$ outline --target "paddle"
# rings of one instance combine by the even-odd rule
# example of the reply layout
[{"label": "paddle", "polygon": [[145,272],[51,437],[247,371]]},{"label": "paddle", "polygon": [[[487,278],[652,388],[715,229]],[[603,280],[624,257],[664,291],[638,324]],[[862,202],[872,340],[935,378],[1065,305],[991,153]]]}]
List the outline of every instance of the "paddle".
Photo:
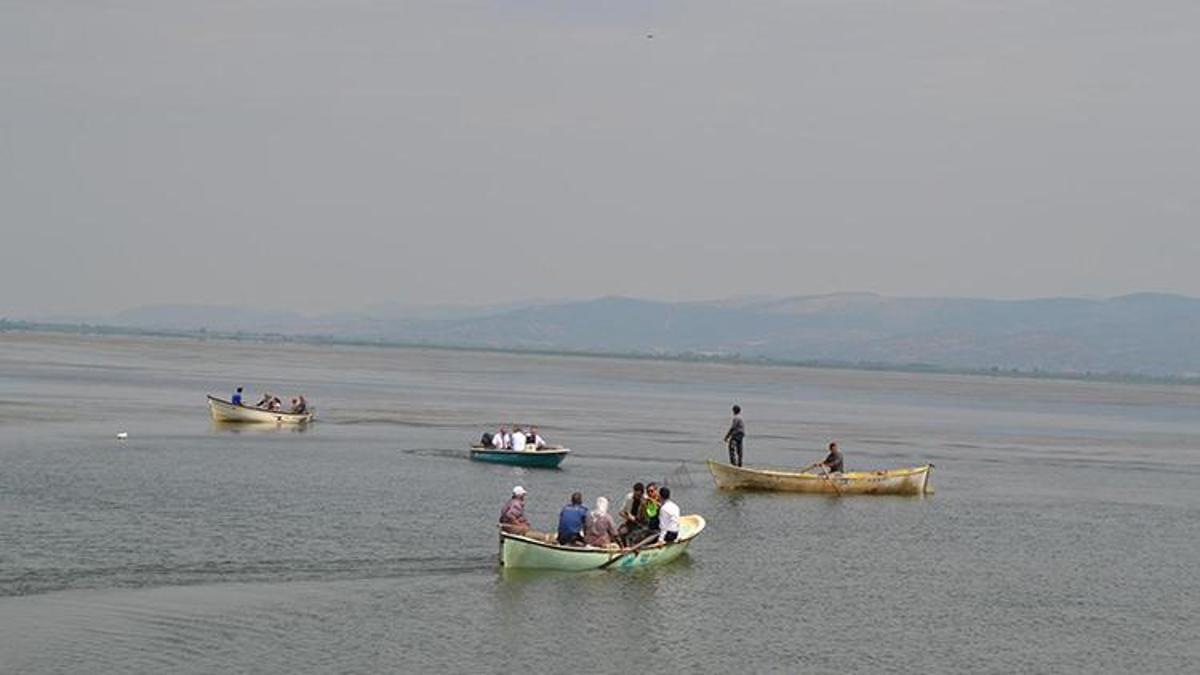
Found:
[{"label": "paddle", "polygon": [[811,464],[799,470],[798,473],[804,473],[817,466],[822,463],[819,461]]},{"label": "paddle", "polygon": [[658,539],[659,535],[655,533],[643,540],[633,547],[625,551],[601,565],[598,569],[604,569],[627,556],[636,552],[649,543]]},{"label": "paddle", "polygon": [[839,496],[842,494],[840,489],[830,476],[826,468],[822,464],[822,475],[829,483],[834,489],[835,493]]}]

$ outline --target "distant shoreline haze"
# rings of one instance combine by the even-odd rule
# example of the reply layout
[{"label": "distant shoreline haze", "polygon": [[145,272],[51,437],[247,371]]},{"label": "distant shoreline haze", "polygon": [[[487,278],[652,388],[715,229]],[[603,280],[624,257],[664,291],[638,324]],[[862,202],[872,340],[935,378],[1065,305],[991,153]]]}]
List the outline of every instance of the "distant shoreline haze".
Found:
[{"label": "distant shoreline haze", "polygon": [[111,316],[0,321],[0,329],[296,341],[300,342],[477,349],[522,352],[771,363],[810,366],[1067,377],[1149,378],[1176,381],[1200,381],[1200,299],[1179,295],[1142,293],[1106,299],[1055,298],[1012,300],[956,298],[889,298],[865,292],[783,298],[744,298],[699,302],[666,302],[617,297],[466,307],[411,307],[387,304],[360,311],[318,316],[220,306],[158,305],[128,310]]}]

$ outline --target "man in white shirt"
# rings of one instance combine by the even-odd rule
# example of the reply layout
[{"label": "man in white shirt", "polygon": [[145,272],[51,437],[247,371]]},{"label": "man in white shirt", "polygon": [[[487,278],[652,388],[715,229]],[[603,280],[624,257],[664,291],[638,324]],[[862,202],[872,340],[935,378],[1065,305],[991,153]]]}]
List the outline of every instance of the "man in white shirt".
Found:
[{"label": "man in white shirt", "polygon": [[660,496],[663,500],[658,512],[660,531],[659,541],[667,543],[676,541],[679,535],[680,527],[680,507],[670,499],[671,492],[669,487],[664,487],[659,490]]},{"label": "man in white shirt", "polygon": [[522,451],[526,449],[526,437],[522,430],[518,427],[513,428],[511,448],[515,450]]},{"label": "man in white shirt", "polygon": [[538,431],[537,427],[531,427],[528,442],[534,444],[536,449],[543,449],[546,447],[546,443]]},{"label": "man in white shirt", "polygon": [[501,427],[497,433],[491,437],[491,446],[495,449],[503,449],[505,444],[505,438],[507,431],[505,427]]}]

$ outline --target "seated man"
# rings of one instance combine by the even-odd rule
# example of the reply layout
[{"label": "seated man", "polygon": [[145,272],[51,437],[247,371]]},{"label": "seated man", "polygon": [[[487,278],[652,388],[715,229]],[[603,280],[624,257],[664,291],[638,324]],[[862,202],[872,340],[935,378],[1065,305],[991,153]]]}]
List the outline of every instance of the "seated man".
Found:
[{"label": "seated man", "polygon": [[576,491],[571,497],[571,502],[561,509],[557,533],[557,542],[561,545],[580,545],[584,544],[583,532],[588,514],[588,508],[582,505],[582,494]]},{"label": "seated man", "polygon": [[660,491],[660,495],[663,501],[659,510],[659,516],[661,531],[658,541],[668,543],[676,541],[679,535],[680,527],[680,507],[670,499],[671,492],[669,487],[663,487]]},{"label": "seated man", "polygon": [[533,444],[536,449],[543,449],[547,447],[545,440],[539,434],[537,427],[531,427],[528,440],[526,441]]},{"label": "seated man", "polygon": [[522,451],[526,449],[526,436],[520,427],[514,427],[512,434],[512,441],[511,448],[514,450]]},{"label": "seated man", "polygon": [[836,442],[831,442],[828,447],[829,451],[828,457],[820,463],[826,468],[829,473],[843,473],[844,463],[842,454]]},{"label": "seated man", "polygon": [[241,406],[243,405],[243,387],[237,387],[235,392],[231,399],[231,403],[234,405]]},{"label": "seated man", "polygon": [[503,425],[495,435],[490,435],[490,444],[493,449],[504,449],[504,439],[507,434],[507,429]]},{"label": "seated man", "polygon": [[273,397],[269,392],[265,392],[262,397],[255,405],[255,407],[265,409],[268,407],[271,402]]},{"label": "seated man", "polygon": [[530,529],[530,525],[524,513],[526,490],[521,486],[514,486],[511,497],[502,508],[499,520],[500,526],[503,531],[519,535],[526,535]]},{"label": "seated man", "polygon": [[619,539],[623,545],[630,545],[635,542],[633,538],[642,526],[641,516],[644,497],[644,485],[640,482],[633,484],[633,490],[625,496],[618,515],[621,519],[622,523],[619,528]]},{"label": "seated man", "polygon": [[643,501],[641,519],[651,534],[660,530],[660,520],[659,516],[661,499],[658,487],[655,482],[649,482],[646,487],[646,496]]},{"label": "seated man", "polygon": [[293,399],[293,403],[292,412],[298,414],[303,414],[307,412],[307,402],[304,396],[301,394],[295,399]]}]

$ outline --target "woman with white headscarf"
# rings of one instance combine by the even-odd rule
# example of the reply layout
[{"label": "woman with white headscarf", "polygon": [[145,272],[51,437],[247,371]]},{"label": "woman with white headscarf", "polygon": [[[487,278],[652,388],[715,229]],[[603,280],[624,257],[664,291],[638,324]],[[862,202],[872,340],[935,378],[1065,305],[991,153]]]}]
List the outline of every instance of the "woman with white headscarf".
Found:
[{"label": "woman with white headscarf", "polygon": [[605,497],[597,497],[595,509],[589,513],[585,526],[584,535],[585,543],[590,546],[606,548],[617,538],[618,534],[614,521],[608,513],[609,502]]}]

